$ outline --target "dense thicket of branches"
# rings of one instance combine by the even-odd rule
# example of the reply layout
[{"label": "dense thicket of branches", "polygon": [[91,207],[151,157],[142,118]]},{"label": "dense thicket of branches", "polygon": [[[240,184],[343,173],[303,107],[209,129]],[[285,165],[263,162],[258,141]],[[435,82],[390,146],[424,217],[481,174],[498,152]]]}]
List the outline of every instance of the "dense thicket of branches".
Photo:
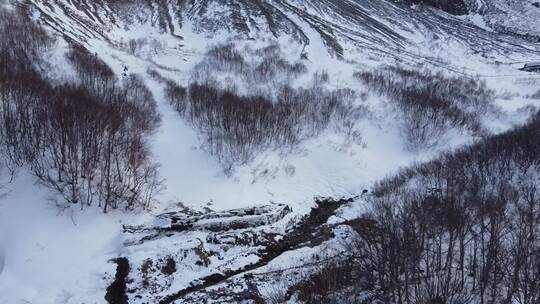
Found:
[{"label": "dense thicket of branches", "polygon": [[39,178],[40,182],[52,189],[67,202],[84,206],[97,202],[105,212],[110,208],[117,208],[124,203],[126,208],[147,207],[159,185],[158,168],[149,160],[149,152],[145,141],[147,136],[160,121],[153,98],[141,80],[133,75],[119,81],[105,63],[86,51],[82,46],[74,46],[67,56],[79,76],[79,82],[54,85],[44,77],[39,69],[40,61],[39,55],[49,47],[52,41],[42,29],[31,21],[24,11],[12,12],[3,12],[0,24],[0,99],[0,144],[3,159],[12,167],[27,166]]},{"label": "dense thicket of branches", "polygon": [[[540,111],[527,125],[500,135],[494,136],[474,145],[443,156],[436,160],[406,169],[394,177],[383,180],[376,185],[372,200],[373,210],[369,215],[350,223],[360,234],[361,240],[352,247],[353,255],[345,265],[353,264],[348,269],[367,286],[371,286],[383,301],[393,303],[510,303],[531,304],[540,302],[540,152]],[[342,285],[328,293],[346,293],[353,297],[359,293],[346,288],[356,285]],[[329,295],[323,295],[318,299],[327,299]]]},{"label": "dense thicket of branches", "polygon": [[269,96],[241,96],[233,91],[216,88],[210,84],[203,84],[193,83],[186,89],[169,82],[167,89],[167,94],[175,109],[203,135],[207,147],[210,153],[218,157],[223,164],[228,165],[249,162],[257,153],[267,149],[292,149],[301,141],[317,135],[328,127],[334,121],[345,122],[355,109],[348,103],[354,96],[354,92],[347,90],[327,91],[320,88],[302,89],[283,88],[278,95],[277,101],[273,101]]},{"label": "dense thicket of branches", "polygon": [[427,71],[421,72],[394,67],[388,67],[372,72],[368,71],[355,73],[355,76],[366,84],[373,90],[379,94],[388,96],[392,105],[401,115],[403,134],[411,149],[422,147],[430,147],[436,144],[451,129],[466,131],[475,136],[484,135],[486,132],[482,126],[481,119],[487,113],[494,110],[492,103],[494,93],[486,87],[485,82],[463,77],[447,77],[439,73],[435,74]]},{"label": "dense thicket of branches", "polygon": [[238,82],[245,82],[253,90],[255,86],[266,86],[270,85],[274,87],[279,86],[278,82],[288,82],[307,72],[307,67],[301,62],[292,63],[284,58],[279,45],[275,44],[259,49],[246,49],[241,52],[234,44],[226,44],[213,47],[208,51],[203,61],[196,66],[192,72],[192,82],[204,83],[218,74],[229,74],[234,75]]},{"label": "dense thicket of branches", "polygon": [[[251,160],[259,153],[267,149],[291,150],[304,140],[316,136],[331,126],[344,133],[349,137],[359,141],[359,134],[354,125],[367,110],[356,104],[356,92],[347,89],[335,90],[326,90],[321,83],[329,77],[325,73],[318,74],[312,87],[295,89],[285,85],[281,86],[277,84],[279,78],[294,78],[305,69],[301,64],[291,64],[280,57],[279,49],[273,46],[251,52],[262,58],[260,62],[248,62],[240,52],[230,45],[223,45],[210,50],[204,61],[195,68],[191,82],[187,88],[179,86],[173,82],[166,81],[166,94],[170,102],[179,113],[198,130],[203,137],[208,151],[219,158],[220,162],[228,168],[235,164],[243,164]],[[249,86],[249,93],[240,93],[235,87],[223,86],[215,78],[223,74],[238,75],[238,84]],[[257,83],[265,87],[257,90]]]}]

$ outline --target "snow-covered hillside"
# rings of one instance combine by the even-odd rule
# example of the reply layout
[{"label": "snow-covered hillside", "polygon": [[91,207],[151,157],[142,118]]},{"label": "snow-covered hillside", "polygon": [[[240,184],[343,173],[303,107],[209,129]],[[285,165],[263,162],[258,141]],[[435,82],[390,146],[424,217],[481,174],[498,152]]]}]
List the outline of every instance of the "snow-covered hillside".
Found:
[{"label": "snow-covered hillside", "polygon": [[[517,71],[521,64],[538,56],[538,47],[519,38],[482,29],[467,21],[427,8],[408,7],[380,1],[308,1],[282,2],[278,1],[244,2],[201,1],[161,6],[159,2],[138,5],[128,2],[74,2],[33,0],[37,17],[54,30],[83,43],[104,60],[120,75],[126,66],[129,72],[144,75],[148,69],[154,69],[164,76],[185,85],[189,81],[191,69],[200,61],[207,47],[231,40],[257,48],[278,42],[289,61],[303,60],[311,73],[326,71],[329,75],[331,87],[362,90],[362,84],[353,78],[352,73],[386,64],[438,71],[451,75],[465,75],[487,81],[490,88],[495,89],[498,97],[496,102],[507,109],[517,109],[533,100],[524,99],[525,95],[534,93],[537,76]],[[278,163],[281,170],[267,170],[265,163],[276,163],[273,155],[262,155],[247,168],[236,168],[232,179],[215,172],[217,165],[199,148],[197,136],[178,119],[163,99],[160,86],[152,81],[150,86],[157,99],[164,121],[156,136],[155,152],[167,180],[176,180],[167,190],[176,192],[166,198],[198,204],[212,200],[243,205],[290,198],[279,196],[273,189],[291,188],[287,193],[301,192],[293,200],[311,197],[315,195],[351,194],[395,168],[405,164],[420,155],[405,156],[399,146],[392,148],[388,143],[396,143],[390,136],[380,136],[394,131],[371,129],[372,121],[363,126],[365,145],[371,148],[349,147],[342,153],[339,141],[328,134],[303,148],[305,152],[294,153]],[[283,170],[291,164],[310,178],[309,182],[294,181],[305,177],[286,177]],[[341,163],[350,170],[320,166],[319,158],[333,158],[332,167]],[[341,185],[333,177],[336,171],[348,174],[340,180],[349,181]],[[397,159],[383,165],[374,157],[384,151],[384,159]],[[356,174],[356,166],[350,167],[351,158],[358,164],[376,164],[372,168],[360,165]],[[380,111],[376,101],[367,101],[374,112]],[[230,191],[231,186],[244,184],[243,191]],[[507,96],[516,96],[518,100],[507,106]],[[304,85],[310,77],[302,77],[295,85]],[[209,197],[207,188],[208,184],[215,192],[214,197]],[[201,161],[176,161],[180,159],[195,159],[202,157]],[[310,185],[314,190],[306,192],[305,185]],[[503,124],[514,123],[509,116]],[[133,46],[132,41],[139,41],[140,46]]]},{"label": "snow-covered hillside", "polygon": [[[60,83],[78,78],[66,55],[71,44],[78,43],[108,65],[121,80],[131,73],[141,77],[155,99],[161,122],[148,138],[151,159],[158,164],[163,187],[148,210],[127,211],[115,210],[101,216],[100,209],[57,206],[58,198],[41,184],[22,166],[11,181],[7,170],[0,170],[0,303],[125,303],[126,291],[113,286],[127,287],[128,303],[216,303],[257,302],[250,294],[273,295],[272,279],[287,288],[317,269],[315,263],[323,255],[337,256],[348,249],[347,241],[357,233],[344,223],[354,219],[368,210],[369,192],[375,182],[406,166],[508,130],[527,121],[540,104],[540,75],[517,70],[526,62],[540,60],[540,45],[532,39],[540,32],[535,21],[540,9],[528,1],[478,1],[469,15],[455,16],[429,6],[382,0],[292,0],[207,0],[193,1],[32,0],[12,3],[27,6],[33,19],[58,40],[42,57],[49,67],[42,72],[49,78]],[[225,164],[209,150],[205,129],[179,113],[171,103],[167,90],[170,81],[188,89],[200,75],[221,90],[229,90],[241,96],[276,97],[283,87],[329,94],[353,89],[350,109],[361,109],[361,115],[343,115],[288,148],[267,147],[250,154],[249,161]],[[425,146],[408,142],[403,130],[410,112],[403,111],[391,95],[383,93],[366,79],[379,73],[392,80],[390,86],[398,92],[427,78],[452,92],[447,94],[467,118],[474,117],[475,128],[448,121],[440,122],[443,130]],[[242,56],[242,68],[218,69],[204,65],[212,59],[209,50],[229,45]],[[252,79],[268,47],[278,48],[271,57],[285,67],[299,65],[299,75],[278,71],[261,81]],[[459,102],[460,95],[477,94],[489,104],[478,113]],[[120,275],[125,260],[129,263],[127,278]],[[344,128],[345,118],[354,120]]]}]

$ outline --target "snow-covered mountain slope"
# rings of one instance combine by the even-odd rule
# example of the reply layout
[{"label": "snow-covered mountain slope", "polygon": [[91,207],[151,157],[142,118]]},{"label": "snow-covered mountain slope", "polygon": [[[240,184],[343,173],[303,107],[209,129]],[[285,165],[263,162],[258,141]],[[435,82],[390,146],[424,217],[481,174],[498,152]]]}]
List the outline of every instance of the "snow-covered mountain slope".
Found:
[{"label": "snow-covered mountain slope", "polygon": [[533,0],[521,0],[499,1],[492,1],[478,0],[473,12],[480,14],[490,27],[496,31],[506,33],[519,35],[528,40],[538,43],[540,40],[540,24],[536,21],[540,19],[540,2]]},{"label": "snow-covered mountain slope", "polygon": [[[434,40],[451,41],[464,45],[473,51],[485,54],[507,54],[517,52],[530,56],[536,53],[535,45],[525,43],[509,35],[500,35],[477,27],[459,18],[425,6],[413,6],[382,0],[355,1],[351,0],[284,1],[276,0],[244,1],[221,1],[213,0],[191,1],[94,1],[32,0],[45,22],[66,36],[79,40],[99,38],[117,42],[128,37],[110,35],[118,29],[137,30],[141,24],[156,28],[158,32],[168,33],[181,40],[192,32],[202,39],[215,38],[223,35],[254,39],[286,37],[293,40],[301,48],[321,40],[330,54],[336,57],[354,58],[352,52],[412,60],[418,55],[425,56],[430,54],[429,49],[423,48],[422,44],[430,43]],[[493,20],[494,27],[503,14],[510,17],[504,19],[510,24],[519,19],[529,27],[534,27],[534,17],[538,15],[534,6],[526,7],[519,0],[514,4],[485,4],[476,10],[485,13],[487,20]],[[522,18],[524,11],[529,18]]]},{"label": "snow-covered mountain slope", "polygon": [[[540,107],[539,76],[518,70],[522,63],[540,59],[540,45],[516,32],[521,28],[534,35],[535,6],[526,6],[520,1],[466,2],[473,15],[456,16],[426,5],[412,5],[406,1],[372,0],[143,0],[28,0],[33,16],[61,40],[47,57],[52,67],[49,77],[66,80],[72,78],[64,56],[67,43],[79,42],[108,64],[118,76],[126,71],[142,76],[157,102],[162,122],[150,142],[153,155],[160,164],[166,187],[150,214],[133,214],[126,216],[119,212],[99,219],[94,211],[67,210],[58,214],[53,204],[46,204],[49,193],[36,185],[27,191],[32,179],[24,174],[7,187],[6,198],[0,200],[0,265],[1,304],[22,301],[41,303],[105,303],[106,286],[114,280],[115,270],[109,259],[125,255],[131,264],[129,303],[225,301],[234,302],[254,276],[259,287],[270,287],[267,278],[284,281],[302,276],[294,268],[299,264],[312,262],[324,249],[338,254],[349,231],[338,223],[356,217],[366,206],[364,198],[317,207],[314,197],[355,197],[381,178],[413,162],[429,159],[441,152],[477,140],[476,134],[451,129],[435,148],[415,151],[407,150],[399,128],[399,115],[391,111],[389,98],[374,93],[353,75],[357,71],[375,71],[381,66],[398,66],[416,71],[428,70],[446,75],[484,80],[492,93],[497,110],[480,119],[489,132],[498,133],[526,120],[531,111],[527,106]],[[186,86],[210,47],[224,42],[231,43],[238,49],[253,54],[269,45],[278,45],[286,61],[303,63],[308,71],[289,83],[294,87],[310,87],[317,73],[327,72],[328,78],[325,89],[352,89],[358,92],[357,103],[369,110],[356,123],[362,140],[353,142],[331,129],[302,142],[294,151],[264,150],[249,163],[240,165],[226,174],[218,161],[204,149],[202,136],[168,103],[164,84],[147,72],[151,71]],[[248,87],[240,74],[216,75],[224,85]],[[522,26],[501,16],[519,17],[525,10],[528,19],[521,18]],[[62,237],[35,232],[48,230]],[[246,55],[246,62],[257,60]]]},{"label": "snow-covered mountain slope", "polygon": [[[31,0],[31,4],[40,20],[61,35],[82,43],[105,60],[120,75],[127,66],[131,73],[145,74],[149,68],[157,70],[164,76],[183,84],[189,81],[191,69],[200,61],[208,46],[227,41],[240,41],[255,48],[274,43],[278,44],[289,60],[302,60],[309,67],[309,73],[326,70],[331,78],[330,86],[356,89],[362,87],[353,76],[353,72],[386,64],[441,71],[449,75],[481,76],[499,95],[534,94],[534,86],[528,85],[535,76],[515,70],[524,62],[540,57],[539,46],[521,38],[479,27],[465,17],[454,16],[428,6],[411,5],[400,1],[372,0],[363,1],[345,0],[289,1],[267,0],[135,1],[100,1]],[[249,204],[255,195],[261,203],[275,195],[274,189],[310,187],[314,191],[294,190],[284,192],[303,193],[292,197],[303,200],[313,195],[328,195],[338,189],[337,193],[348,193],[352,186],[327,180],[349,164],[351,158],[335,153],[332,167],[321,166],[316,158],[294,156],[280,166],[284,168],[291,162],[302,164],[311,181],[307,183],[289,179],[283,184],[281,178],[270,178],[260,189],[253,181],[267,178],[265,163],[275,163],[275,154],[261,156],[256,164],[236,170],[236,178],[246,185],[231,198],[228,190],[231,186],[229,178],[216,179],[215,165],[207,160],[201,162],[178,162],[175,155],[190,159],[209,156],[191,148],[200,146],[196,134],[178,119],[163,99],[162,89],[153,82],[151,88],[161,101],[160,106],[165,119],[157,137],[155,151],[168,181],[176,181],[167,188],[179,190],[167,196],[167,200],[183,200],[187,202],[217,200],[206,195],[207,191],[197,179],[212,180],[215,196],[240,205]],[[315,148],[320,142],[315,140],[309,156],[334,154],[328,146]],[[368,137],[382,138],[367,125],[364,136],[368,146],[377,145]],[[372,162],[365,148],[359,156],[354,157],[356,163]],[[195,179],[177,178],[185,172],[194,172],[199,177]],[[184,146],[171,139],[172,135],[181,131]],[[399,149],[383,149],[388,144],[381,142],[381,149],[403,155]],[[305,77],[293,85],[304,85],[311,78]],[[375,165],[373,169],[384,174],[385,170]],[[352,174],[343,180],[354,180],[357,174]],[[196,164],[194,168],[186,164]]]}]

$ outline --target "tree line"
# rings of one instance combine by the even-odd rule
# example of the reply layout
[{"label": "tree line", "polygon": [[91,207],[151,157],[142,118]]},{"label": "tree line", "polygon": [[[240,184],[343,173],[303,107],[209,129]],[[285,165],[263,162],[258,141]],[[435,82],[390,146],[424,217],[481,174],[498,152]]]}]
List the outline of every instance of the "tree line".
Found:
[{"label": "tree line", "polygon": [[78,77],[74,82],[55,84],[40,67],[45,62],[38,56],[50,48],[55,41],[41,27],[33,22],[27,12],[20,9],[15,12],[3,11],[4,17],[0,23],[0,31],[3,44],[0,49],[0,146],[5,163],[12,168],[25,167],[31,170],[41,183],[55,192],[62,201],[71,204],[79,204],[81,208],[96,204],[106,212],[111,208],[127,208],[148,207],[160,185],[160,180],[156,164],[152,162],[147,144],[148,136],[158,126],[160,119],[152,95],[139,77],[132,75],[118,79],[107,65],[80,45],[74,43],[65,58],[74,68]]}]

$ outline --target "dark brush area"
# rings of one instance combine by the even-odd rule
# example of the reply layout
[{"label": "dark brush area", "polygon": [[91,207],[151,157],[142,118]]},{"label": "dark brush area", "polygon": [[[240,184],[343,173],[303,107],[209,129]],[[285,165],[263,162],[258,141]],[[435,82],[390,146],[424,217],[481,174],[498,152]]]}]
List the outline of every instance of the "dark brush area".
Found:
[{"label": "dark brush area", "polygon": [[372,303],[492,303],[537,303],[540,298],[540,180],[540,111],[527,124],[505,133],[490,137],[479,143],[444,155],[432,161],[401,170],[398,174],[377,183],[370,201],[374,210],[358,219],[347,222],[361,237],[350,245],[350,254],[341,261],[322,265],[318,272],[288,290],[287,294],[296,294],[310,303],[363,303],[364,299]]},{"label": "dark brush area", "polygon": [[44,76],[48,65],[39,57],[54,45],[55,40],[28,16],[28,12],[22,7],[14,11],[0,9],[0,37],[0,152],[4,165],[13,170],[22,167],[29,168],[39,182],[58,195],[60,205],[66,206],[78,204],[81,208],[96,205],[106,213],[110,208],[117,209],[121,207],[125,209],[148,208],[161,183],[156,165],[150,160],[150,152],[145,139],[161,123],[153,97],[141,78],[133,75],[126,75],[119,79],[105,63],[80,45],[73,43],[65,59],[75,70],[77,77],[70,82],[59,82]]},{"label": "dark brush area", "polygon": [[399,3],[403,3],[411,5],[413,4],[418,5],[423,5],[430,6],[435,8],[440,9],[450,14],[455,15],[465,15],[469,13],[468,8],[464,0],[460,0],[393,0]]}]

